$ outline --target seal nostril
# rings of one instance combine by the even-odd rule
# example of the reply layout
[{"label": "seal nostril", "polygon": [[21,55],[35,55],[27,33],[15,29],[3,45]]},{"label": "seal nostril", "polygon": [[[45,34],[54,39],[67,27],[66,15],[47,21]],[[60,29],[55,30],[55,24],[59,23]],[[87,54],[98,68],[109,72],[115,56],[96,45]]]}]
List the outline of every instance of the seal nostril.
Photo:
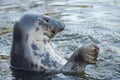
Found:
[{"label": "seal nostril", "polygon": [[60,31],[63,31],[65,29],[63,28],[62,27]]}]

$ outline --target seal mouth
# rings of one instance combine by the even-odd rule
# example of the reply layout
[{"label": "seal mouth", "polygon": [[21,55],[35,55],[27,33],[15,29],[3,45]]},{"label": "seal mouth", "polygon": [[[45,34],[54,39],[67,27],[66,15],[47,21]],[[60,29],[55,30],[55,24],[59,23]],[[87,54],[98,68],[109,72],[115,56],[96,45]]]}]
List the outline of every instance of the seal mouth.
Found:
[{"label": "seal mouth", "polygon": [[52,34],[56,34],[57,32],[54,30],[51,31]]},{"label": "seal mouth", "polygon": [[54,37],[57,33],[57,31],[53,30],[52,31],[51,29],[50,34],[45,34],[50,38]]}]

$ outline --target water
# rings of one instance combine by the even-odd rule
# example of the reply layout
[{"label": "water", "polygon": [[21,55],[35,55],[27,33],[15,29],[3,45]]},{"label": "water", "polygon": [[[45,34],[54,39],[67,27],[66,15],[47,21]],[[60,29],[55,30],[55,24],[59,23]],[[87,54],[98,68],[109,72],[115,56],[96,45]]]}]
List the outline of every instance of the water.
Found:
[{"label": "water", "polygon": [[101,50],[99,55],[97,64],[95,65],[88,65],[86,68],[84,76],[74,77],[76,76],[66,76],[62,74],[59,74],[52,77],[52,80],[80,80],[78,79],[84,80],[88,79],[89,80],[120,80],[120,0],[103,0],[105,1],[97,0],[46,0],[0,0],[0,80],[11,80],[12,78],[11,73],[9,69],[9,55],[11,46],[12,38],[11,36],[13,24],[15,23],[15,21],[19,19],[19,17],[25,13],[36,13],[48,15],[64,21],[64,22],[66,26],[65,30],[57,35],[56,36],[52,41],[52,44],[57,53],[62,55],[68,58],[70,57],[72,53],[83,45],[91,43],[95,43],[99,46]]}]

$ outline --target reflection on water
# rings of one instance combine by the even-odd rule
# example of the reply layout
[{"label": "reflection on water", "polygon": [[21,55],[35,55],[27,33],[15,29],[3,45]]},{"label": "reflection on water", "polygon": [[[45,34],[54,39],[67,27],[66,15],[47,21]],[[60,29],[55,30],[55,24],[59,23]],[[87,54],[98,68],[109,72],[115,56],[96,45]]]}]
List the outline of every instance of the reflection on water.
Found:
[{"label": "reflection on water", "polygon": [[50,80],[78,80],[81,78],[82,80],[86,79],[91,80],[119,80],[120,78],[120,13],[120,0],[103,0],[105,1],[97,0],[47,0],[0,0],[0,80],[11,80],[11,73],[9,69],[9,61],[8,59],[11,46],[12,38],[11,34],[12,30],[12,27],[16,20],[18,20],[20,16],[24,14],[25,13],[37,13],[52,16],[65,22],[66,26],[65,30],[59,34],[52,40],[52,44],[58,54],[61,54],[67,58],[69,58],[73,52],[83,45],[91,43],[96,43],[101,49],[101,51],[98,59],[98,63],[95,65],[88,65],[86,68],[85,74],[85,78],[75,77],[73,76],[66,76],[62,74],[55,75],[51,77],[52,79]]},{"label": "reflection on water", "polygon": [[[44,74],[44,73],[39,73],[39,72],[23,71],[23,70],[12,70],[12,75],[14,77],[13,80],[40,80],[41,79],[41,80],[49,80],[49,79],[47,79],[48,78],[47,75]],[[46,78],[46,79],[45,79]]]},{"label": "reflection on water", "polygon": [[12,80],[78,80],[85,79],[86,80],[85,76],[83,75],[85,74],[81,75],[83,74],[80,75],[81,77],[74,76],[74,77],[70,75],[66,75],[66,76],[62,74],[53,74],[55,75],[51,74],[51,76],[49,73],[49,75],[43,72],[34,72],[30,71],[16,70],[12,70],[12,76],[13,76]]}]

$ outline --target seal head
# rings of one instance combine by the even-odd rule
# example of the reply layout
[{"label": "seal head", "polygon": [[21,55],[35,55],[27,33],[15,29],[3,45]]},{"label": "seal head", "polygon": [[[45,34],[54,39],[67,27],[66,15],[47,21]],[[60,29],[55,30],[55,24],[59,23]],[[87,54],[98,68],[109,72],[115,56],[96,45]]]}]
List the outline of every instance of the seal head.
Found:
[{"label": "seal head", "polygon": [[58,20],[53,18],[47,17],[42,18],[44,19],[39,18],[38,21],[39,21],[39,25],[43,25],[43,28],[45,32],[43,33],[46,35],[50,38],[54,37],[57,33],[63,31],[65,27],[65,25]]}]

